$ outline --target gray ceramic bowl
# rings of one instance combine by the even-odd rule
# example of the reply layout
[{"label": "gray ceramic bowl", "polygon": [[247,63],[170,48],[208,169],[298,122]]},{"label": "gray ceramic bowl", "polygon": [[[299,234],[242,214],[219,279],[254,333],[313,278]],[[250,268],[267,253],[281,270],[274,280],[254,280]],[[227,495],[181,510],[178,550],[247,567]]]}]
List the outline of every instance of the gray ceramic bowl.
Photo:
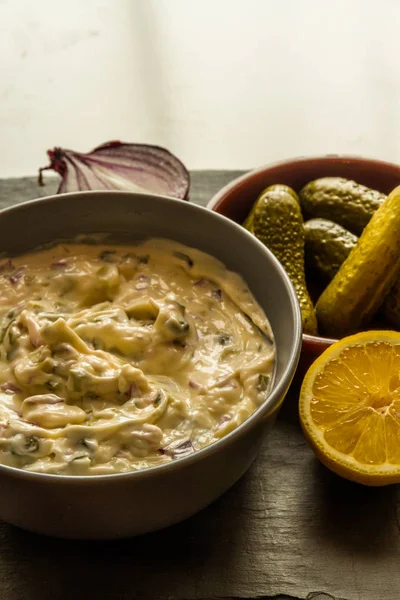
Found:
[{"label": "gray ceramic bowl", "polygon": [[268,250],[244,229],[222,216],[200,207],[174,199],[121,192],[83,192],[50,197],[16,206],[0,212],[1,251],[12,254],[27,250],[59,238],[70,238],[80,233],[107,232],[116,238],[135,240],[157,236],[173,239],[198,248],[220,259],[231,269],[242,275],[269,318],[275,336],[277,351],[277,367],[273,389],[263,405],[241,426],[221,440],[192,455],[168,464],[138,472],[102,476],[82,477],[38,474],[0,465],[0,517],[13,524],[36,532],[67,538],[107,539],[131,536],[159,529],[180,521],[192,515],[216,499],[240,478],[255,458],[262,436],[268,425],[272,424],[293,377],[299,357],[301,342],[301,323],[298,305],[292,286],[280,264]]}]

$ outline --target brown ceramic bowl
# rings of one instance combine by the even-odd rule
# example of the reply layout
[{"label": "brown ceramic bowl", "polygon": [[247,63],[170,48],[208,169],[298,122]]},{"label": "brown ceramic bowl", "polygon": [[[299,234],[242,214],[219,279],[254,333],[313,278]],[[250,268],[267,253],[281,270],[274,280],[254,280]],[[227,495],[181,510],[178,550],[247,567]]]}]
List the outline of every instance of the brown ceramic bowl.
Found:
[{"label": "brown ceramic bowl", "polygon": [[[212,210],[224,215],[238,223],[242,223],[256,198],[267,186],[278,183],[286,184],[298,191],[309,181],[326,176],[339,176],[350,179],[387,194],[400,183],[400,166],[392,163],[358,157],[348,156],[327,155],[322,157],[300,158],[292,159],[265,166],[250,172],[234,180],[219,191],[212,199],[208,205]],[[303,335],[302,352],[298,370],[298,374],[303,374],[310,364],[328,347],[337,340],[319,336]]]}]

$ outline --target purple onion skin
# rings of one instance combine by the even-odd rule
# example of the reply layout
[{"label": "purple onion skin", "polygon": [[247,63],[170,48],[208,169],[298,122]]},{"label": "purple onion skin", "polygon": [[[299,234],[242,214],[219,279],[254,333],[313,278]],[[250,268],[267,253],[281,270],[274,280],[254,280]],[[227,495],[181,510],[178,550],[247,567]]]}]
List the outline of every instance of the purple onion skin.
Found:
[{"label": "purple onion skin", "polygon": [[5,383],[0,386],[2,391],[12,393],[17,393],[21,392],[21,389],[17,386],[11,382],[6,382],[8,383]]},{"label": "purple onion skin", "polygon": [[138,185],[150,193],[156,193],[181,199],[188,200],[190,184],[190,175],[183,163],[174,155],[163,147],[146,144],[133,144],[116,141],[111,141],[97,147],[87,154],[77,152],[57,147],[47,152],[51,163],[46,167],[39,169],[38,184],[43,185],[43,170],[54,170],[62,177],[57,193],[62,193],[86,190],[100,190],[125,189],[121,184],[117,185],[106,174],[113,175],[126,180],[128,189],[130,184]]},{"label": "purple onion skin", "polygon": [[160,454],[166,454],[170,456],[175,459],[190,453],[194,452],[194,448],[192,443],[189,439],[182,442],[175,446],[171,447],[160,448],[159,450]]},{"label": "purple onion skin", "polygon": [[17,284],[18,281],[23,277],[23,273],[22,269],[19,269],[10,275],[9,280],[13,285]]}]

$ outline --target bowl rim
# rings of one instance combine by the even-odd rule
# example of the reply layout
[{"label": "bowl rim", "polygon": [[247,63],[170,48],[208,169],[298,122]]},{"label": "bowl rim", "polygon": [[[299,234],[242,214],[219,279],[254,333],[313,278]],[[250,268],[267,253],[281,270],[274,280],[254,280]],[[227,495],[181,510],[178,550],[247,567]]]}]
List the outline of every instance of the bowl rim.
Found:
[{"label": "bowl rim", "polygon": [[[211,199],[207,204],[207,208],[218,214],[223,214],[218,212],[218,207],[225,197],[235,188],[241,188],[250,180],[267,171],[285,165],[297,165],[309,162],[314,162],[322,164],[328,162],[341,163],[345,162],[350,163],[357,163],[367,165],[372,165],[384,167],[398,171],[400,177],[400,165],[391,162],[370,157],[364,157],[359,155],[343,154],[334,154],[312,155],[301,155],[290,158],[272,162],[248,171],[231,181],[220,189]],[[302,337],[303,341],[309,344],[322,345],[326,348],[335,343],[342,338],[331,338],[323,336],[313,335],[303,333]]]},{"label": "bowl rim", "polygon": [[82,198],[99,195],[106,196],[117,196],[135,199],[146,197],[146,201],[159,200],[169,203],[181,203],[183,211],[207,214],[206,218],[215,219],[230,229],[245,236],[250,244],[257,246],[266,256],[278,272],[283,281],[289,297],[294,319],[294,327],[291,351],[279,383],[275,385],[263,403],[242,423],[227,435],[207,446],[198,450],[191,454],[163,464],[146,468],[141,470],[97,475],[67,475],[29,471],[0,463],[0,472],[16,478],[37,481],[53,481],[65,485],[79,484],[84,485],[96,485],[97,483],[116,482],[133,479],[138,481],[181,469],[204,458],[212,455],[227,446],[253,428],[255,424],[274,412],[280,405],[294,376],[299,361],[302,343],[302,327],[300,310],[292,283],[282,266],[270,250],[242,227],[225,216],[210,210],[206,207],[176,198],[153,193],[147,194],[116,190],[96,190],[71,192],[51,195],[19,203],[0,210],[0,217],[6,213],[17,213],[32,206],[55,203],[63,203],[73,196]]},{"label": "bowl rim", "polygon": [[284,165],[293,164],[294,167],[299,164],[312,161],[322,163],[329,161],[340,163],[345,162],[363,163],[367,165],[379,165],[400,171],[400,165],[391,162],[373,158],[364,157],[359,155],[343,154],[326,154],[322,155],[302,155],[269,163],[247,171],[224,186],[211,198],[206,207],[216,212],[219,204],[226,195],[233,189],[237,187],[241,187],[258,175],[270,170]]},{"label": "bowl rim", "polygon": [[304,342],[317,345],[320,344],[326,347],[328,347],[333,344],[339,341],[340,338],[331,338],[323,336],[317,336],[303,333],[302,338],[303,342]]}]

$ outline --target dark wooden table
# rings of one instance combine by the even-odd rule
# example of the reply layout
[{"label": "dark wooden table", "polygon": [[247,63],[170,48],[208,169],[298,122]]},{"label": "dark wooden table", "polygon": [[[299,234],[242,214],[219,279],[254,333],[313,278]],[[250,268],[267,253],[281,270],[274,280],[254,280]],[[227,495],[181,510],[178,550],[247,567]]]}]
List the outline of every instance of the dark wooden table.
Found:
[{"label": "dark wooden table", "polygon": [[[400,600],[400,498],[398,486],[369,490],[337,478],[319,464],[305,442],[298,423],[296,390],[292,389],[286,399],[277,423],[253,466],[237,485],[211,506],[187,521],[162,532],[119,542],[95,543],[54,540],[25,532],[0,522],[0,600],[83,600],[180,599],[243,598],[329,600]],[[0,207],[54,192],[56,185],[53,180],[43,189],[38,189],[33,178],[0,180]],[[204,205],[216,191],[240,173],[209,171],[193,173],[191,199]]]}]

